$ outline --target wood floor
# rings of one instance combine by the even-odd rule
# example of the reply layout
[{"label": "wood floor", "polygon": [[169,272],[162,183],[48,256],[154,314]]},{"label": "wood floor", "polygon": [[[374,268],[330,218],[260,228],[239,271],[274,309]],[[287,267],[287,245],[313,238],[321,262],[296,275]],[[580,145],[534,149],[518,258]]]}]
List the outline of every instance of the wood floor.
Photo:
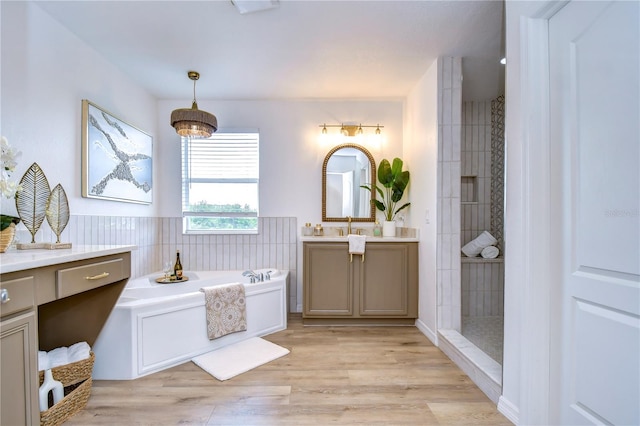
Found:
[{"label": "wood floor", "polygon": [[312,425],[512,425],[458,367],[414,327],[303,327],[299,318],[291,318],[287,330],[270,335],[264,338],[291,350],[288,355],[224,382],[218,381],[191,362],[132,381],[94,381],[91,398],[86,408],[71,418],[65,425]]}]

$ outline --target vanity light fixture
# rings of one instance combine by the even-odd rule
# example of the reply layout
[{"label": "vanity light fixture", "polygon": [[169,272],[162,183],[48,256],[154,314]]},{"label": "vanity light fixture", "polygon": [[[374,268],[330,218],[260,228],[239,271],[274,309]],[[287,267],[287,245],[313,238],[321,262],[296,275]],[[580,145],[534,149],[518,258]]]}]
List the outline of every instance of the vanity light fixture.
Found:
[{"label": "vanity light fixture", "polygon": [[208,138],[218,129],[217,118],[211,113],[198,109],[196,98],[195,88],[196,82],[199,78],[200,74],[195,71],[188,71],[188,77],[193,81],[194,87],[194,96],[191,108],[176,109],[171,114],[171,124],[180,136],[195,138]]},{"label": "vanity light fixture", "polygon": [[257,12],[271,9],[279,7],[279,0],[231,0],[231,2],[236,8],[240,14],[244,14]]},{"label": "vanity light fixture", "polygon": [[375,134],[380,136],[381,132],[380,129],[385,127],[378,124],[376,125],[364,125],[360,124],[356,125],[346,124],[340,124],[332,125],[334,124],[327,125],[326,123],[318,126],[322,128],[322,134],[326,135],[328,131],[327,128],[332,127],[340,128],[340,133],[345,136],[349,136],[351,137],[364,134],[363,128],[375,128]]}]

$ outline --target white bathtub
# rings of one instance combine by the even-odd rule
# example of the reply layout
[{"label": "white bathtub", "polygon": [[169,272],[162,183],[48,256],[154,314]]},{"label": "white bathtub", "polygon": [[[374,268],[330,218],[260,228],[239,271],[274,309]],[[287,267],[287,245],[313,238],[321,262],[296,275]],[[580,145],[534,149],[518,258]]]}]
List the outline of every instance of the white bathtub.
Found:
[{"label": "white bathtub", "polygon": [[[241,271],[206,271],[184,272],[190,281],[177,284],[158,284],[153,280],[163,274],[159,273],[132,280],[127,284],[94,345],[95,360],[93,378],[107,380],[133,379],[180,364],[196,356],[252,337],[266,335],[287,328],[287,305],[288,271],[272,269],[271,280],[250,284],[248,278],[241,275]],[[247,330],[227,335],[210,341],[207,337],[204,295],[199,289],[208,286],[239,282],[245,284],[247,317]],[[271,269],[263,269],[255,272],[265,272]]]}]

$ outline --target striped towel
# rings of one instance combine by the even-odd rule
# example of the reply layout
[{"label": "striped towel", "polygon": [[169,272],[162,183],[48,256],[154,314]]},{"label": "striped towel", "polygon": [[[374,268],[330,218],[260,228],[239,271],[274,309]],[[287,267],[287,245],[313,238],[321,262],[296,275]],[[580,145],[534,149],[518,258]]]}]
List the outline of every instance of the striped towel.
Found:
[{"label": "striped towel", "polygon": [[199,289],[205,294],[205,299],[207,330],[209,339],[212,340],[234,332],[246,331],[247,327],[246,314],[246,302],[244,285],[240,283],[233,283],[218,286],[206,287]]}]

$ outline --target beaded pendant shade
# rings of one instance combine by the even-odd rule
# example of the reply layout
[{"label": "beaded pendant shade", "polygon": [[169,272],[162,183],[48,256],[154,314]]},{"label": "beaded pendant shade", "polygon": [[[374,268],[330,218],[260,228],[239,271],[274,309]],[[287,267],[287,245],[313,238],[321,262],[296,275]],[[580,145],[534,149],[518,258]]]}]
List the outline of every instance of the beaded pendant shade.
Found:
[{"label": "beaded pendant shade", "polygon": [[171,126],[174,127],[177,133],[182,136],[194,138],[207,138],[217,131],[217,118],[211,113],[198,109],[195,92],[195,86],[196,82],[199,78],[199,73],[195,71],[189,71],[188,76],[194,83],[194,98],[191,108],[176,109],[171,114]]}]

